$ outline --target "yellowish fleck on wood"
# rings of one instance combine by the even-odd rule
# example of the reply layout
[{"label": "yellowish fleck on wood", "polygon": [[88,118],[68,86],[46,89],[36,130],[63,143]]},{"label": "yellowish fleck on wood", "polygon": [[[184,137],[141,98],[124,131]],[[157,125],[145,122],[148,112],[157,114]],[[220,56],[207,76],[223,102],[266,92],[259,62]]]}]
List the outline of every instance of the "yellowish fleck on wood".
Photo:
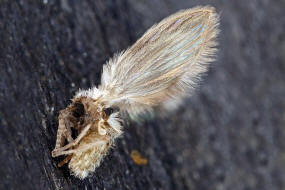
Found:
[{"label": "yellowish fleck on wood", "polygon": [[138,165],[146,165],[148,161],[146,158],[142,157],[140,153],[136,150],[132,150],[130,155],[134,163]]}]

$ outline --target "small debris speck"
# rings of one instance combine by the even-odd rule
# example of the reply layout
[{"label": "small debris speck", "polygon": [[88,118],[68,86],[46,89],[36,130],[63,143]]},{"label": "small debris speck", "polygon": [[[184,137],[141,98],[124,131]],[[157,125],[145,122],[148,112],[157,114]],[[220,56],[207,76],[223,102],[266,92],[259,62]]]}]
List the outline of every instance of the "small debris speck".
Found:
[{"label": "small debris speck", "polygon": [[134,163],[138,165],[146,165],[148,161],[146,158],[142,157],[140,153],[136,150],[132,150],[131,153],[131,155],[130,155]]}]

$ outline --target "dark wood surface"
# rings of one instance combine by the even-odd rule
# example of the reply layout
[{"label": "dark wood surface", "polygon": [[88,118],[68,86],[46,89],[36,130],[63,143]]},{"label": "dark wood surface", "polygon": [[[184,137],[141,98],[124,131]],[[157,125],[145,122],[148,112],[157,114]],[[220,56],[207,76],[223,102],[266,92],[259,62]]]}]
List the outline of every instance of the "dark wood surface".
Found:
[{"label": "dark wood surface", "polygon": [[[253,1],[243,0],[236,1],[220,0],[203,1],[149,0],[140,1],[123,0],[119,1],[111,0],[22,0],[16,1],[0,0],[0,7],[0,189],[161,189],[165,190],[181,189],[202,190],[206,189],[257,190],[285,189],[285,38],[284,34],[285,22],[285,2],[281,0],[270,1],[266,0]],[[82,181],[69,175],[68,167],[58,168],[57,164],[61,159],[53,159],[50,154],[55,144],[58,112],[70,103],[70,99],[79,88],[87,88],[99,83],[102,66],[107,59],[115,53],[129,47],[149,27],[163,18],[180,9],[192,7],[199,4],[212,4],[221,15],[220,49],[217,60],[212,66],[201,87],[175,112],[164,118],[158,116],[139,122],[126,122],[124,135],[93,175]],[[132,161],[130,154],[132,150],[138,150],[148,161],[148,165],[138,166]]]}]

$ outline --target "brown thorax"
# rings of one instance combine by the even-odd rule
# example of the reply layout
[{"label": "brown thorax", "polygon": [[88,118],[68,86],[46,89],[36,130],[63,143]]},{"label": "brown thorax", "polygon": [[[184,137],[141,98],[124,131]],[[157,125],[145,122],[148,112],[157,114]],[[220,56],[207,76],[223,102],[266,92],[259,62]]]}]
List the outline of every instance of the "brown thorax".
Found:
[{"label": "brown thorax", "polygon": [[[92,132],[97,134],[103,138],[108,138],[107,135],[111,128],[107,121],[109,117],[113,112],[113,108],[106,108],[104,104],[96,100],[89,97],[80,97],[72,100],[72,104],[71,104],[65,109],[60,111],[59,118],[59,124],[58,128],[56,144],[55,148],[52,152],[52,156],[55,157],[62,155],[69,155],[78,152],[77,148],[83,138],[87,135]],[[75,140],[72,136],[76,136]],[[65,145],[66,141],[69,142]]]}]

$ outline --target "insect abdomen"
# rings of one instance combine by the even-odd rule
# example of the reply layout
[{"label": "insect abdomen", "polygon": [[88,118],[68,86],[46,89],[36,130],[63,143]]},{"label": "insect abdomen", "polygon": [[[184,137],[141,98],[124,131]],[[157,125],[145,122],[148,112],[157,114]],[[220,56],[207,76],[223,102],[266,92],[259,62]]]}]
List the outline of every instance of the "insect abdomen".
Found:
[{"label": "insect abdomen", "polygon": [[89,134],[85,137],[84,137],[77,148],[79,149],[83,149],[91,144],[95,143],[97,143],[90,147],[90,148],[78,153],[74,153],[69,163],[69,167],[74,175],[82,179],[86,177],[91,172],[95,171],[95,169],[99,166],[102,159],[106,154],[111,145],[111,143],[107,136],[101,137],[103,136],[98,135],[98,133],[94,131]]}]

